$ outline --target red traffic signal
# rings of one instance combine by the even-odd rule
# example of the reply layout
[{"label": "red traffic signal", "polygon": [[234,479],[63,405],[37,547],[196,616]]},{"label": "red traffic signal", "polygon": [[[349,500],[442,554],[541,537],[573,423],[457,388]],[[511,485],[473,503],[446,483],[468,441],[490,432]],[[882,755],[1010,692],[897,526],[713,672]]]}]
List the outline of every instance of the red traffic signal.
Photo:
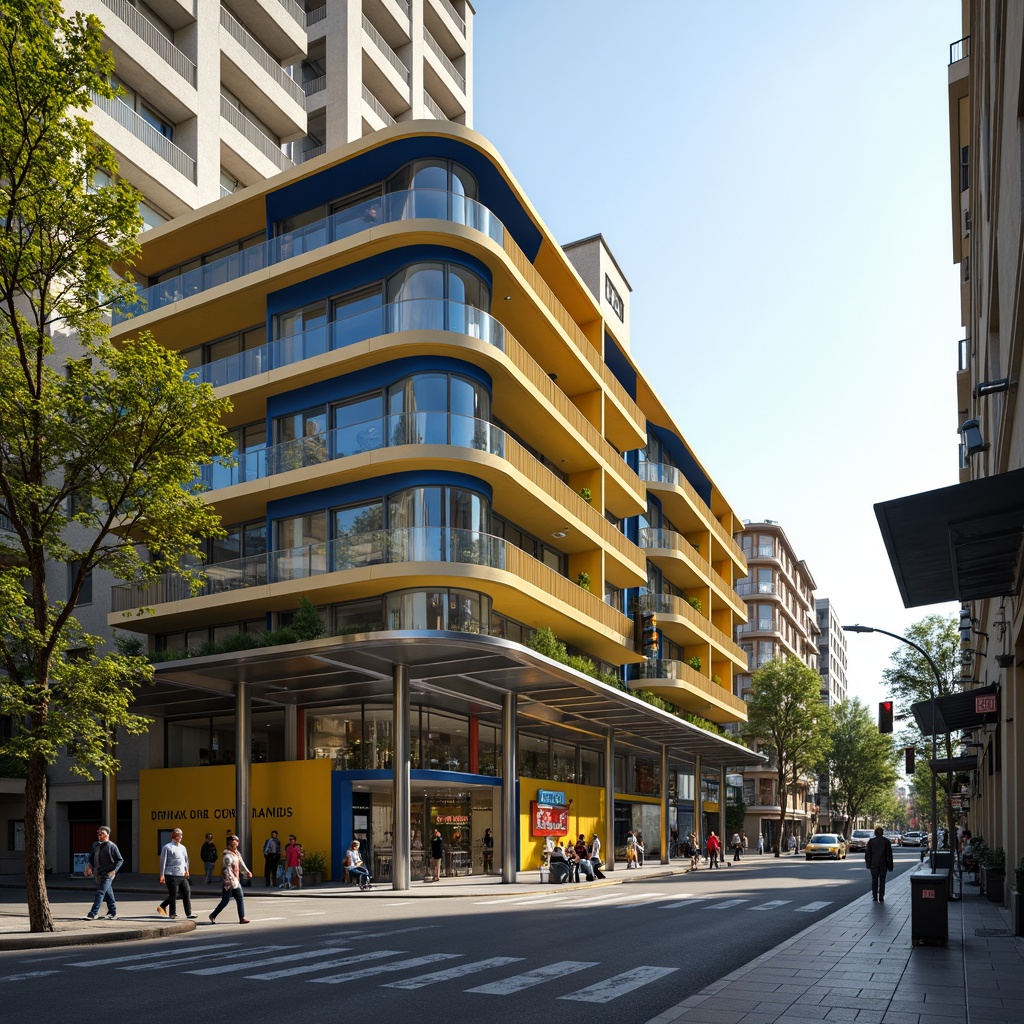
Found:
[{"label": "red traffic signal", "polygon": [[893,702],[888,700],[879,703],[878,720],[878,724],[879,732],[890,734],[893,732]]}]

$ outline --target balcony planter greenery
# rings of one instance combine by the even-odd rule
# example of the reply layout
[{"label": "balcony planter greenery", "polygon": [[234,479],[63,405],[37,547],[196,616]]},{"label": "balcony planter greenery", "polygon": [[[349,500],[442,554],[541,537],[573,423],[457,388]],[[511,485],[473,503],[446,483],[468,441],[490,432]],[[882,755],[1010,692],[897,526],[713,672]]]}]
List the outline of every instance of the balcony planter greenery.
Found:
[{"label": "balcony planter greenery", "polygon": [[592,495],[592,490],[588,487],[581,487],[578,492],[580,497],[587,503],[591,503]]},{"label": "balcony planter greenery", "polygon": [[583,590],[590,591],[590,573],[583,571],[578,573],[577,579],[577,583]]},{"label": "balcony planter greenery", "polygon": [[693,656],[688,659],[686,663],[697,672],[700,672],[702,668],[702,659],[698,656]]},{"label": "balcony planter greenery", "polygon": [[690,606],[698,613],[702,613],[702,603],[700,598],[696,597],[686,597],[685,599]]}]

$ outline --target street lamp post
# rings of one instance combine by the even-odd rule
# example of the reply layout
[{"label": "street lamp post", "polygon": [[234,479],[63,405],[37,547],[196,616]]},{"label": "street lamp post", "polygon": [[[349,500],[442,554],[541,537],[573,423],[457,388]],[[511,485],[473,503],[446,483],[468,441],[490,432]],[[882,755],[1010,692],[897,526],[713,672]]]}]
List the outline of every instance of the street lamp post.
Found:
[{"label": "street lamp post", "polygon": [[[879,633],[893,638],[915,649],[925,658],[933,673],[934,678],[932,687],[931,710],[932,740],[932,759],[937,761],[936,710],[936,701],[941,684],[941,675],[932,657],[922,646],[904,636],[879,628],[857,624],[842,627],[843,631],[858,633]],[[934,855],[938,850],[937,827],[937,787],[935,769],[932,767],[931,800],[932,834],[931,839],[931,849]]]}]

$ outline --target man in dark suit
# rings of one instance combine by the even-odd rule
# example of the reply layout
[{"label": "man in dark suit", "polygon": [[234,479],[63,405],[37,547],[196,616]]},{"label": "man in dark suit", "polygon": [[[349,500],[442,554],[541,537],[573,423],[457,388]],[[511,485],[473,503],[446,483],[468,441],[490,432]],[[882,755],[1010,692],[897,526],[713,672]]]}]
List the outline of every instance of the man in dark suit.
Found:
[{"label": "man in dark suit", "polygon": [[887,872],[892,871],[894,867],[892,845],[889,839],[884,836],[882,826],[877,826],[874,831],[875,835],[866,843],[865,858],[866,865],[871,872],[872,886],[872,901],[884,902],[884,898]]}]

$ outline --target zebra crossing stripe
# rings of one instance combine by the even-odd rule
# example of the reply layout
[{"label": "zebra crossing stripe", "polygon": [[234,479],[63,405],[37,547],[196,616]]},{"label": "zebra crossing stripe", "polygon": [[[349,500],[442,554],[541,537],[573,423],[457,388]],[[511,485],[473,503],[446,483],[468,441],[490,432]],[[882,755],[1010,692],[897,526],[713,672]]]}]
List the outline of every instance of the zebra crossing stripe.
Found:
[{"label": "zebra crossing stripe", "polygon": [[[190,948],[185,956],[172,954],[162,962],[151,961],[146,963],[123,965],[116,969],[127,971],[151,971],[177,968],[190,963],[201,962],[205,963],[213,960],[237,957],[239,953],[238,949],[224,950],[212,954],[206,953],[196,953]],[[284,945],[269,945],[245,948],[245,955],[250,956],[292,949],[296,947]]]},{"label": "zebra crossing stripe", "polygon": [[817,901],[798,908],[794,908],[794,912],[799,912],[814,913],[830,905],[832,901]]},{"label": "zebra crossing stripe", "polygon": [[503,996],[513,994],[527,988],[540,984],[592,967],[599,966],[598,962],[561,961],[499,981],[466,990],[468,992]]},{"label": "zebra crossing stripe", "polygon": [[499,956],[484,960],[456,965],[448,969],[393,982],[381,986],[406,990],[413,990],[437,983],[450,981],[470,974],[522,961],[522,957],[503,957]]},{"label": "zebra crossing stripe", "polygon": [[[235,963],[188,971],[184,973],[201,976],[211,976],[253,969],[280,963],[288,963],[320,957],[346,951],[349,947],[334,947],[302,952],[290,952],[283,955],[253,962],[250,958],[243,963]],[[246,950],[247,955],[254,951]]]},{"label": "zebra crossing stripe", "polygon": [[772,910],[792,902],[791,900],[774,900],[753,907],[747,908],[748,910],[759,911]]},{"label": "zebra crossing stripe", "polygon": [[269,981],[322,970],[403,954],[407,952],[403,950],[379,950],[352,955],[321,963],[299,966],[293,968],[246,976],[254,980]]},{"label": "zebra crossing stripe", "polygon": [[[131,955],[95,960],[71,962],[66,966],[86,967],[101,966],[122,963],[150,960],[161,958],[166,958],[169,954],[166,950],[159,952]],[[218,942],[212,944],[189,946],[187,951],[191,953],[200,952],[217,952],[240,946],[239,942]]]},{"label": "zebra crossing stripe", "polygon": [[40,971],[28,972],[21,974],[0,977],[0,982],[14,982],[49,976],[61,973],[57,970]]},{"label": "zebra crossing stripe", "polygon": [[390,972],[414,968],[439,961],[460,957],[464,954],[446,953],[433,953],[405,960],[382,964],[338,975],[310,979],[311,983],[337,984]]},{"label": "zebra crossing stripe", "polygon": [[678,970],[678,968],[667,967],[642,966],[561,997],[559,999],[592,1003],[606,1003],[627,993],[650,983]]},{"label": "zebra crossing stripe", "polygon": [[706,900],[710,897],[698,896],[689,896],[679,901],[668,904],[661,905],[658,909],[676,909]]},{"label": "zebra crossing stripe", "polygon": [[626,909],[644,906],[651,906],[661,902],[661,901],[675,899],[675,897],[667,894],[655,894],[649,899],[642,899],[636,902],[617,904],[616,909]]},{"label": "zebra crossing stripe", "polygon": [[707,908],[714,910],[731,908],[750,901],[749,899],[741,898],[729,899],[716,904],[714,904]]}]

